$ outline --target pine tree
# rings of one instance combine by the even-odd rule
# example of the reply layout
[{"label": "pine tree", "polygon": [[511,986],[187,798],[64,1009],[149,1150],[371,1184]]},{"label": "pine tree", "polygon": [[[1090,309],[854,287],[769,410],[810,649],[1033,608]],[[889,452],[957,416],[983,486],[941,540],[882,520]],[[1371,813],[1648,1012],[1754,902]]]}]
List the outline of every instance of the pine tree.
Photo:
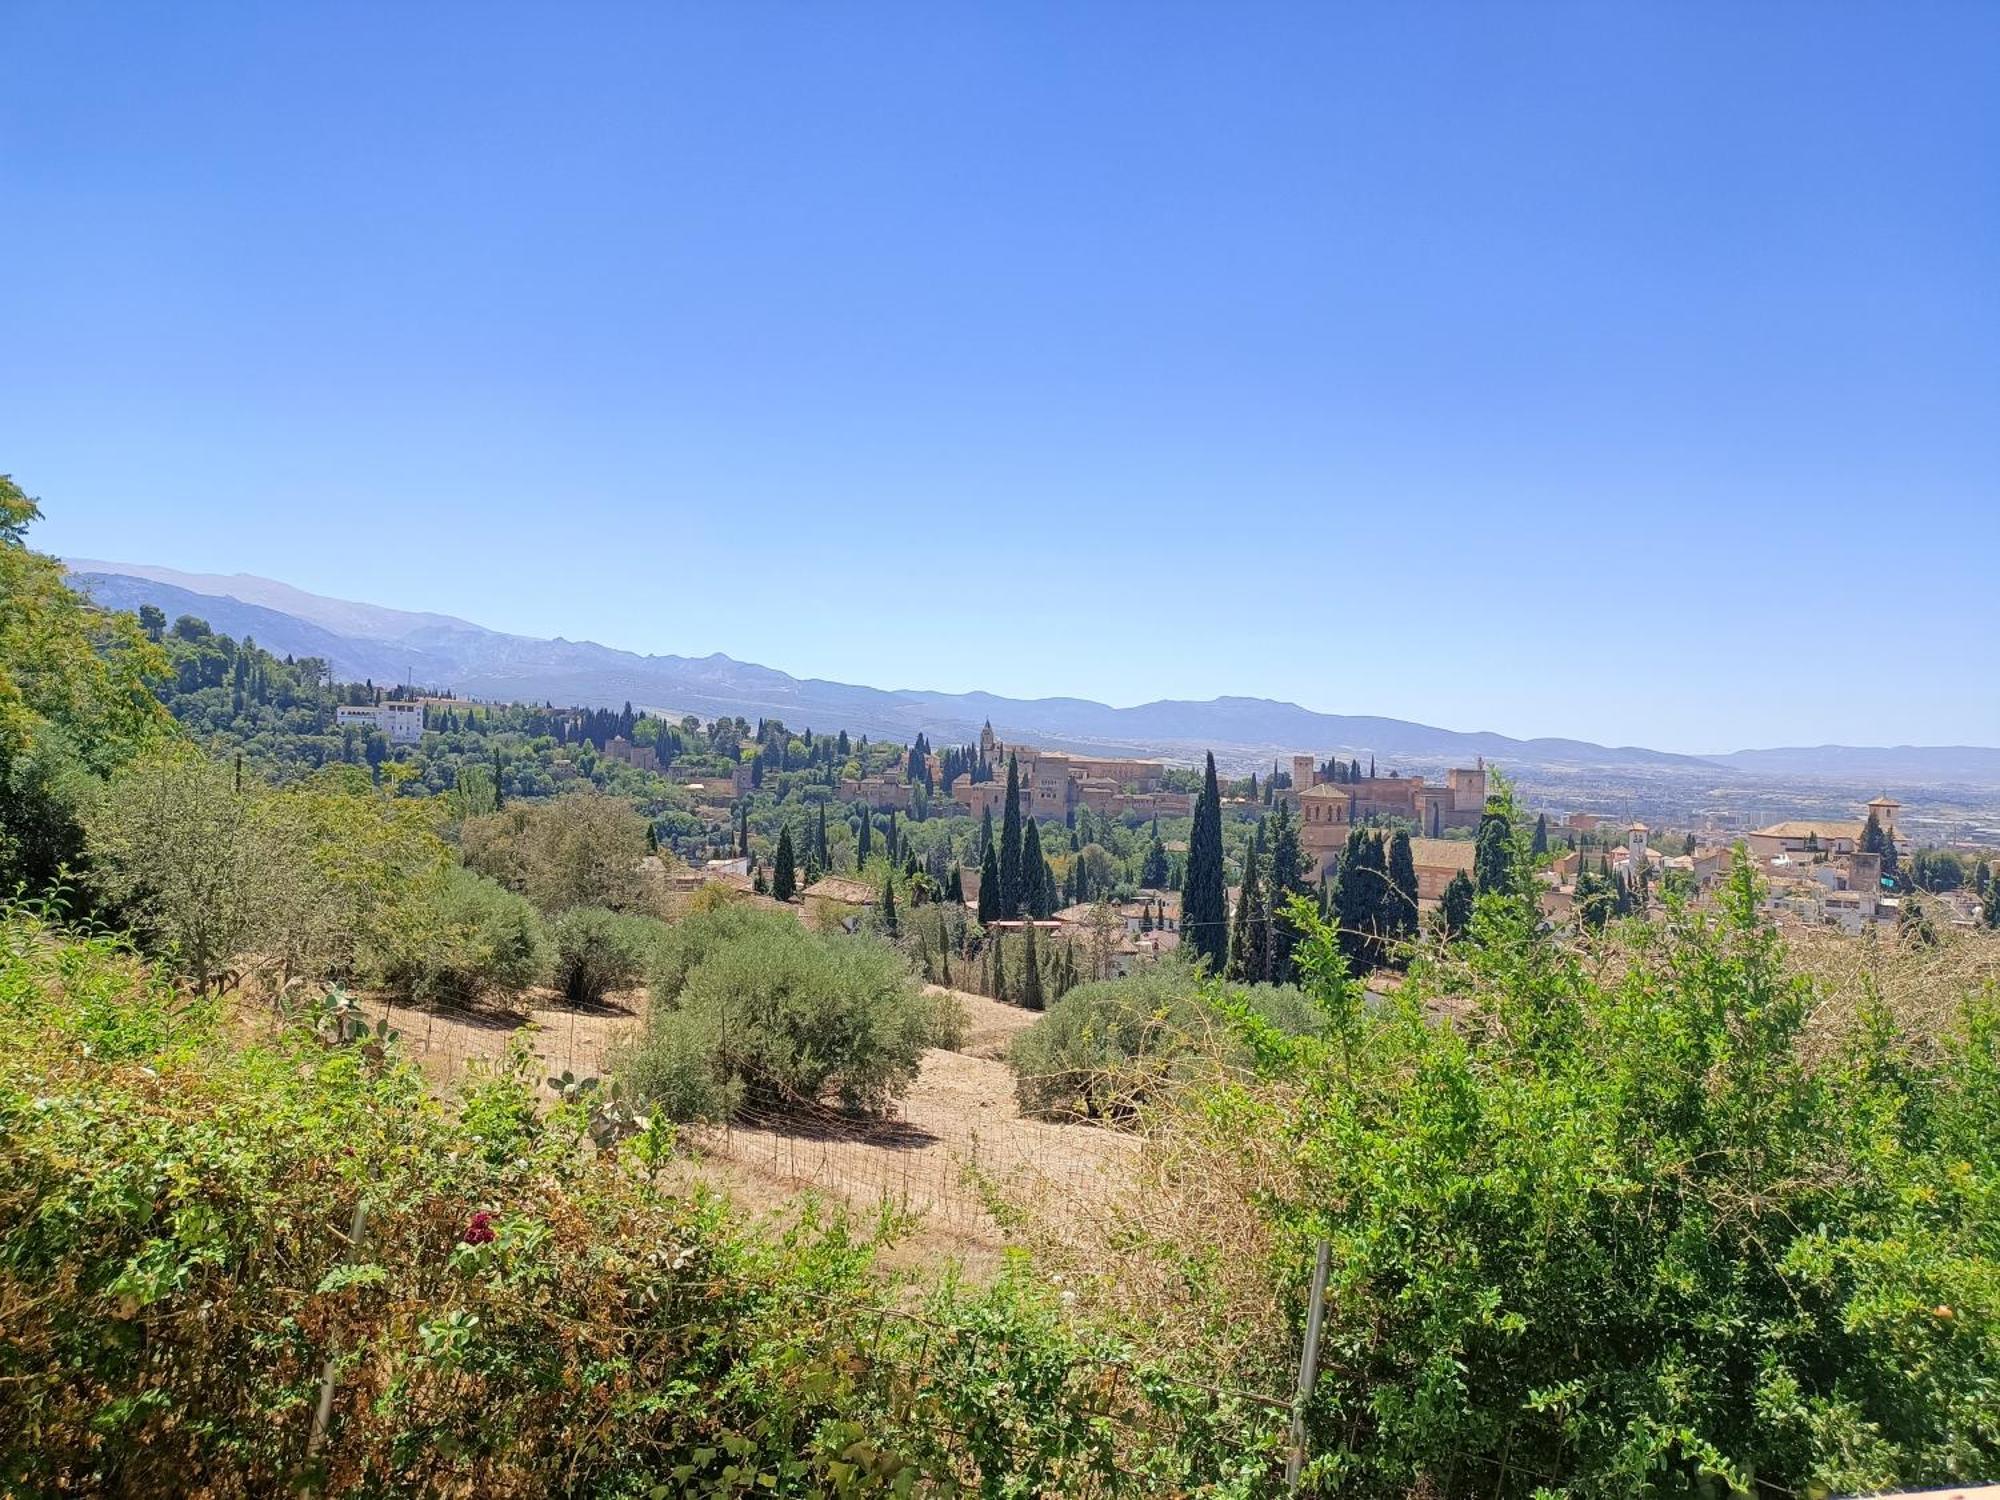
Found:
[{"label": "pine tree", "polygon": [[1001,918],[1001,884],[995,845],[989,842],[986,846],[981,861],[980,881],[977,902],[977,920],[983,926]]},{"label": "pine tree", "polygon": [[1002,917],[1010,920],[1020,917],[1025,893],[1023,882],[1022,845],[1023,832],[1019,807],[1019,776],[1016,756],[1009,754],[999,856]]},{"label": "pine tree", "polygon": [[1264,931],[1266,913],[1258,865],[1258,855],[1254,843],[1246,853],[1243,877],[1231,931],[1227,977],[1245,983],[1256,983],[1264,979],[1265,942]]},{"label": "pine tree", "polygon": [[1183,892],[1183,937],[1196,959],[1206,962],[1211,973],[1220,974],[1227,961],[1227,928],[1226,889],[1220,815],[1220,797],[1212,752],[1206,758],[1203,787],[1195,807]]},{"label": "pine tree", "polygon": [[795,859],[790,828],[787,824],[781,830],[774,858],[772,893],[779,901],[790,902],[796,893]]}]

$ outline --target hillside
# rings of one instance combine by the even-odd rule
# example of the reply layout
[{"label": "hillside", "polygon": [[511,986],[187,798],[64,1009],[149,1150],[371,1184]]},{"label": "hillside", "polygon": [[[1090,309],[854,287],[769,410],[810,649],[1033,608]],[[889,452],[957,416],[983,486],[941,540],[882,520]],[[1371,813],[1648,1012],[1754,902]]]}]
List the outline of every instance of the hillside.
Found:
[{"label": "hillside", "polygon": [[1267,699],[1227,697],[1204,701],[1164,700],[1121,709],[1078,698],[1012,699],[986,693],[889,690],[790,675],[718,654],[700,658],[643,655],[587,642],[539,639],[493,631],[459,619],[329,599],[251,575],[187,574],[161,568],[71,559],[72,582],[102,604],[128,610],[151,602],[171,616],[194,612],[231,635],[252,636],[273,652],[326,657],[340,677],[427,683],[475,696],[599,705],[632,702],[678,712],[778,717],[797,725],[836,724],[873,735],[971,740],[988,719],[1003,736],[1124,753],[1162,753],[1190,759],[1205,747],[1246,765],[1299,747],[1438,760],[1503,757],[1515,762],[1705,770],[1698,758],[1563,739],[1522,740],[1494,733],[1465,733],[1383,717],[1326,714]]},{"label": "hillside", "polygon": [[1000,734],[1065,748],[1194,760],[1211,748],[1224,768],[1245,771],[1296,750],[1392,758],[1415,769],[1490,759],[1567,781],[1579,772],[1606,771],[1669,779],[1689,790],[1723,781],[1772,777],[1816,778],[1853,783],[2000,786],[2000,749],[1823,747],[1741,751],[1712,758],[1569,739],[1459,731],[1386,717],[1321,713],[1290,702],[1244,697],[1158,701],[1122,708],[1080,698],[1013,699],[987,693],[884,689],[792,675],[725,656],[646,655],[589,642],[516,636],[441,614],[398,610],[320,596],[252,575],[193,574],[152,566],[69,559],[72,583],[105,605],[128,610],[152,602],[171,616],[194,612],[233,636],[250,636],[279,654],[325,656],[340,677],[415,682],[487,698],[611,707],[627,702],[675,713],[779,718],[794,726],[835,725],[872,736],[908,740],[921,731],[937,742],[971,741],[988,720]]}]

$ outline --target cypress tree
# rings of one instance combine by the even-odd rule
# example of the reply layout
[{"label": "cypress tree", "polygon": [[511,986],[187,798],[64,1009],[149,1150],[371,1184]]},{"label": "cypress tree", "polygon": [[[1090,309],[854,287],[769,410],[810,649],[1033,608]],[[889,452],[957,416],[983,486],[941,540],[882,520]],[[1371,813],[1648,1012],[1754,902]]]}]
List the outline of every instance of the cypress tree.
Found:
[{"label": "cypress tree", "polygon": [[1004,940],[996,935],[992,940],[991,978],[993,999],[1007,1000],[1007,986],[1004,962]]},{"label": "cypress tree", "polygon": [[1026,1009],[1040,1011],[1046,1008],[1037,947],[1036,927],[1031,921],[1024,931],[1023,975],[1020,984],[1020,1003]]},{"label": "cypress tree", "polygon": [[1022,901],[1027,916],[1046,919],[1053,909],[1047,907],[1046,895],[1050,882],[1050,872],[1043,853],[1036,820],[1031,817],[1027,821],[1022,843],[1021,863]]},{"label": "cypress tree", "polygon": [[988,842],[982,857],[976,915],[980,924],[985,925],[1001,918],[1001,885],[995,846]]},{"label": "cypress tree", "polygon": [[1019,806],[1019,782],[1017,758],[1009,753],[999,857],[1002,916],[1011,920],[1019,917],[1025,894],[1023,882],[1022,843],[1023,834]]},{"label": "cypress tree", "polygon": [[1212,752],[1206,758],[1203,787],[1195,807],[1183,892],[1183,938],[1197,959],[1206,962],[1211,973],[1220,975],[1226,964],[1228,943],[1225,875],[1220,816],[1220,798]]},{"label": "cypress tree", "polygon": [[796,892],[795,858],[789,825],[785,825],[781,830],[774,858],[772,893],[778,900],[788,902],[792,900]]},{"label": "cypress tree", "polygon": [[1481,894],[1505,893],[1511,889],[1514,863],[1513,830],[1511,820],[1505,812],[1490,803],[1483,815],[1476,840],[1474,874],[1476,891]]},{"label": "cypress tree", "polygon": [[1389,845],[1384,896],[1386,933],[1397,942],[1406,941],[1415,936],[1418,923],[1418,886],[1410,837],[1406,831],[1396,831]]},{"label": "cypress tree", "polygon": [[1167,852],[1159,835],[1158,824],[1155,817],[1151,838],[1142,869],[1140,882],[1142,886],[1151,889],[1164,889],[1171,877]]},{"label": "cypress tree", "polygon": [[1260,982],[1264,977],[1265,940],[1264,935],[1265,914],[1256,848],[1253,844],[1246,853],[1243,877],[1230,936],[1230,951],[1227,974],[1229,978],[1246,983]]},{"label": "cypress tree", "polygon": [[858,816],[856,870],[858,874],[865,866],[872,853],[872,840],[873,836],[872,813],[865,805],[857,805]]},{"label": "cypress tree", "polygon": [[1332,898],[1343,950],[1357,967],[1379,965],[1381,957],[1380,939],[1384,924],[1384,887],[1386,883],[1386,866],[1381,836],[1356,827],[1350,833]]},{"label": "cypress tree", "polygon": [[955,905],[963,905],[962,869],[955,861],[950,868],[945,889],[946,896]]},{"label": "cypress tree", "polygon": [[1269,817],[1269,855],[1266,879],[1271,920],[1268,925],[1266,977],[1272,983],[1289,983],[1292,976],[1292,956],[1299,936],[1286,914],[1290,898],[1310,893],[1303,873],[1307,862],[1300,841],[1298,822],[1285,799],[1279,798]]},{"label": "cypress tree", "polygon": [[1538,859],[1547,854],[1549,846],[1546,814],[1540,814],[1537,818],[1530,849],[1531,855]]},{"label": "cypress tree", "polygon": [[885,876],[881,904],[881,921],[884,931],[893,937],[897,931],[897,915],[895,901],[893,870],[885,871]]},{"label": "cypress tree", "polygon": [[1463,935],[1468,929],[1472,918],[1476,895],[1471,877],[1462,869],[1455,873],[1445,890],[1441,902],[1441,918],[1447,939],[1454,939]]},{"label": "cypress tree", "polygon": [[994,832],[991,807],[990,803],[983,808],[981,825],[979,830],[974,853],[975,861],[983,863],[986,853],[994,846]]}]

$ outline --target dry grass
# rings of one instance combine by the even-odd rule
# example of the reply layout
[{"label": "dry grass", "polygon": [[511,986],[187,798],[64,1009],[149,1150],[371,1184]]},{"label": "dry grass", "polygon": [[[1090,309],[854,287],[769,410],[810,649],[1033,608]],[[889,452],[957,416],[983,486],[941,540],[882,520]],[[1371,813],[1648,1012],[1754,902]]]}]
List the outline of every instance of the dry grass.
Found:
[{"label": "dry grass", "polygon": [[[1100,1216],[1103,1202],[1129,1182],[1140,1145],[1133,1137],[1106,1129],[1023,1118],[1015,1102],[1013,1070],[1002,1060],[1009,1040],[1036,1020],[1035,1014],[974,994],[955,991],[968,1023],[958,1049],[927,1052],[910,1091],[884,1119],[859,1119],[834,1112],[754,1118],[689,1131],[685,1176],[721,1187],[752,1211],[783,1216],[811,1191],[869,1212],[886,1203],[920,1221],[903,1257],[957,1256],[975,1274],[996,1265],[1017,1218],[1007,1205],[1026,1205],[1051,1240],[1071,1240]],[[552,991],[536,991],[521,1012],[445,1007],[418,1009],[373,1000],[367,1009],[399,1030],[406,1050],[442,1088],[456,1083],[476,1063],[496,1062],[518,1036],[535,1052],[543,1081],[569,1071],[578,1078],[603,1075],[607,1057],[642,1024],[648,999],[642,990],[613,994],[602,1005],[573,1009]]]},{"label": "dry grass", "polygon": [[1892,933],[1870,933],[1858,939],[1831,932],[1786,932],[1787,966],[1812,980],[1819,996],[1810,1023],[1812,1050],[1823,1051],[1837,1045],[1858,1026],[1873,996],[1912,1043],[1922,1048],[1958,1031],[1966,998],[2000,986],[2000,934],[1947,930],[1934,946],[1898,940]]}]

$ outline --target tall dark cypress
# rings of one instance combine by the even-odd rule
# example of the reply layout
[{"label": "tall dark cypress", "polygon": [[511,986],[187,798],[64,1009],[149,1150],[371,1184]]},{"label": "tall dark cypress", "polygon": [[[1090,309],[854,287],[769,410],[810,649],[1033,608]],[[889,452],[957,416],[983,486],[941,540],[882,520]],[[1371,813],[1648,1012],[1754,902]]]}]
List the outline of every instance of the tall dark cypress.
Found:
[{"label": "tall dark cypress", "polygon": [[795,857],[790,828],[787,824],[781,831],[774,857],[772,893],[779,901],[791,901],[796,893]]},{"label": "tall dark cypress", "polygon": [[1001,885],[995,844],[988,842],[981,859],[980,878],[976,914],[977,920],[983,925],[999,919],[1001,915]]},{"label": "tall dark cypress", "polygon": [[1512,889],[1514,877],[1514,848],[1512,823],[1506,812],[1491,800],[1482,817],[1475,844],[1474,882],[1478,894],[1507,893]]},{"label": "tall dark cypress", "polygon": [[1198,960],[1205,961],[1211,973],[1220,974],[1226,965],[1228,943],[1225,876],[1220,815],[1220,798],[1212,752],[1207,756],[1203,787],[1195,806],[1183,890],[1183,939]]},{"label": "tall dark cypress", "polygon": [[1019,805],[1019,776],[1016,756],[1009,754],[999,855],[1001,910],[1002,917],[1011,920],[1020,916],[1024,895],[1022,856],[1022,827]]},{"label": "tall dark cypress", "polygon": [[1040,1011],[1046,1008],[1035,927],[1031,922],[1024,932],[1023,975],[1019,988],[1020,994],[1019,1003],[1026,1009]]},{"label": "tall dark cypress", "polygon": [[1385,920],[1384,928],[1387,935],[1400,943],[1415,937],[1418,925],[1418,886],[1410,837],[1406,831],[1396,831],[1389,846],[1387,860],[1387,877],[1384,895]]},{"label": "tall dark cypress", "polygon": [[1029,818],[1022,842],[1021,864],[1022,904],[1026,914],[1032,917],[1044,919],[1051,915],[1053,908],[1049,903],[1050,871],[1042,849],[1036,820]]},{"label": "tall dark cypress", "polygon": [[1228,977],[1241,982],[1254,983],[1264,980],[1266,912],[1259,870],[1258,855],[1254,843],[1246,853],[1243,877],[1230,937]]},{"label": "tall dark cypress", "polygon": [[1292,897],[1310,893],[1303,873],[1307,862],[1300,840],[1299,825],[1285,799],[1278,798],[1269,819],[1269,860],[1267,874],[1268,904],[1272,915],[1268,930],[1266,977],[1272,983],[1289,983],[1292,978],[1293,953],[1299,937],[1286,912]]},{"label": "tall dark cypress", "polygon": [[856,869],[859,874],[872,854],[872,837],[873,833],[872,814],[865,804],[857,805],[859,820],[857,835],[857,856]]}]

